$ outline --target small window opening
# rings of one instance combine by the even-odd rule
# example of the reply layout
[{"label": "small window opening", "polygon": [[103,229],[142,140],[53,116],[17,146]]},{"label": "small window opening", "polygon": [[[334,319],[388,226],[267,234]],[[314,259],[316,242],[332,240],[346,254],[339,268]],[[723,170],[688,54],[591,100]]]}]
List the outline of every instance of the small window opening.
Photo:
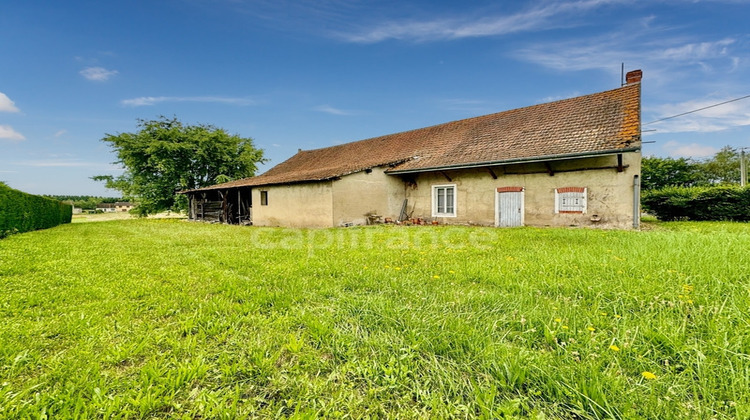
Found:
[{"label": "small window opening", "polygon": [[587,207],[587,189],[582,187],[567,187],[563,188],[559,188],[555,190],[555,213],[574,213],[582,214],[586,213]]}]

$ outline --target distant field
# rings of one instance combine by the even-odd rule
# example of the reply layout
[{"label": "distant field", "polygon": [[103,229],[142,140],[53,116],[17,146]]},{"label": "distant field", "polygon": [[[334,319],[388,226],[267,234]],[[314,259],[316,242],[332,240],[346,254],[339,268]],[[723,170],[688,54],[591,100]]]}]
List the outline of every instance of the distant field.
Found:
[{"label": "distant field", "polygon": [[10,237],[0,241],[0,418],[245,418],[249,417],[338,418],[645,418],[746,419],[750,417],[750,225],[726,223],[660,223],[643,232],[523,228],[385,227],[314,230],[275,229],[202,224],[170,219],[79,223]]},{"label": "distant field", "polygon": [[[86,214],[86,213],[73,215],[72,223],[97,222],[105,221],[126,220],[138,218],[138,215],[132,215],[127,212],[109,212],[105,213]],[[165,218],[185,218],[187,217],[183,214],[172,212],[164,212],[149,216],[150,219]]]}]

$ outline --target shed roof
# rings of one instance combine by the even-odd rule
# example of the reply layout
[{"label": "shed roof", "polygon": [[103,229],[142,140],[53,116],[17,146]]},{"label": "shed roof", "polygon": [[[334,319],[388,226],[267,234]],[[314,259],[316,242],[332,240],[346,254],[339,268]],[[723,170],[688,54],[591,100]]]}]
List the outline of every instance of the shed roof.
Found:
[{"label": "shed roof", "polygon": [[333,179],[374,167],[389,165],[388,173],[419,172],[463,167],[500,165],[523,161],[555,159],[567,157],[613,153],[636,150],[640,141],[640,81],[613,90],[481,116],[314,150],[302,151],[258,176],[220,184],[200,189],[205,190],[320,181]]}]

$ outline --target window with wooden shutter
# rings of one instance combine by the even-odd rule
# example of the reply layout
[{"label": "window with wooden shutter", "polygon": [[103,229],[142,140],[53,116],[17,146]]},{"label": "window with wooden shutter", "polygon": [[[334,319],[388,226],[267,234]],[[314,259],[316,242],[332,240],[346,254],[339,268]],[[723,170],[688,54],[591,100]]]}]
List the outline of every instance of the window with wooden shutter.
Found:
[{"label": "window with wooden shutter", "polygon": [[555,190],[555,213],[563,213],[582,214],[586,213],[587,205],[587,188],[579,187],[564,187]]}]

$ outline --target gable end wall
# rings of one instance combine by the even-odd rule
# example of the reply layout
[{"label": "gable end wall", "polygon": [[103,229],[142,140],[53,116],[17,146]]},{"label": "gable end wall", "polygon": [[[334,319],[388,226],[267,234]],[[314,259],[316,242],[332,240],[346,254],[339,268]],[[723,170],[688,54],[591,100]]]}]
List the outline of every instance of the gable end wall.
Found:
[{"label": "gable end wall", "polygon": [[[332,207],[332,181],[323,181],[321,182],[257,187],[252,189],[253,215],[253,225],[257,226],[310,227],[332,227],[333,214]],[[268,197],[268,205],[261,205],[261,191],[267,191]]]}]

